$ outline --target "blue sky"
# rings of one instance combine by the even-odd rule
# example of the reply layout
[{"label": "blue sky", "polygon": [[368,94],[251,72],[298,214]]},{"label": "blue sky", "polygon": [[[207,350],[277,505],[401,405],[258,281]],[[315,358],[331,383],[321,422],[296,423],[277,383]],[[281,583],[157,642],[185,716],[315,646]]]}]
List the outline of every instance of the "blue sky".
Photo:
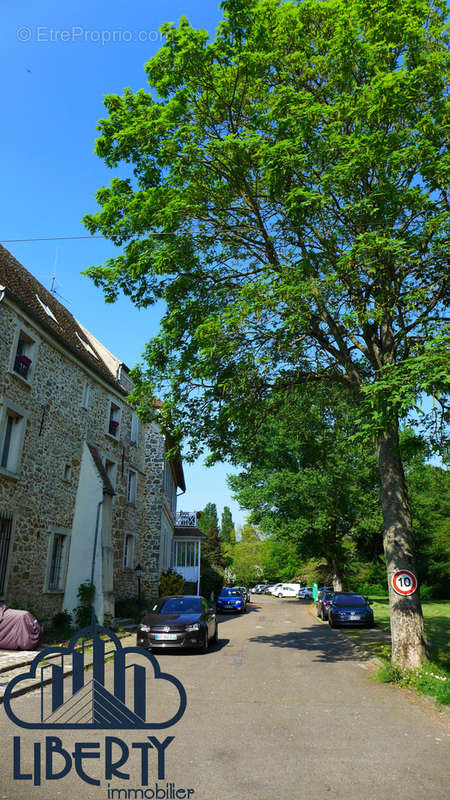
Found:
[{"label": "blue sky", "polygon": [[[146,341],[158,331],[161,308],[138,310],[124,297],[113,305],[105,305],[102,292],[80,273],[88,266],[101,263],[117,252],[111,243],[101,240],[85,240],[12,243],[6,240],[87,235],[80,221],[84,214],[97,210],[94,195],[99,187],[109,182],[113,174],[94,153],[97,121],[106,114],[103,104],[104,95],[147,86],[144,65],[160,46],[159,26],[166,21],[176,22],[184,14],[195,27],[206,28],[212,35],[221,17],[218,0],[167,0],[159,4],[141,0],[98,0],[86,2],[43,0],[38,4],[29,0],[2,0],[0,11],[0,73],[2,77],[3,124],[0,128],[1,173],[2,177],[0,241],[49,289],[55,273],[58,297],[82,323],[116,355],[131,367],[139,361]],[[245,515],[232,499],[226,484],[226,475],[230,467],[222,465],[207,469],[199,463],[185,466],[187,494],[179,500],[179,508],[186,510],[201,509],[208,502],[216,502],[220,514],[224,505],[229,505],[236,523],[244,523]]]}]

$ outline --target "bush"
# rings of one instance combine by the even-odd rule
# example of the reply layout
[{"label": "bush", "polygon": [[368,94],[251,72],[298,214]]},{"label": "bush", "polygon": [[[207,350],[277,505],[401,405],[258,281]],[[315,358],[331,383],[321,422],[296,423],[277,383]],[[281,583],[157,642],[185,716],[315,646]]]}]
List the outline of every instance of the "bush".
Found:
[{"label": "bush", "polygon": [[209,601],[212,592],[216,599],[223,585],[223,575],[218,570],[211,566],[206,566],[202,565],[200,583],[200,594]]},{"label": "bush", "polygon": [[185,582],[182,576],[178,573],[171,569],[166,570],[168,571],[162,573],[160,578],[159,595],[161,597],[173,595],[181,595],[185,593]]},{"label": "bush", "polygon": [[140,621],[142,611],[146,604],[145,599],[140,605],[136,597],[129,597],[127,598],[120,598],[115,601],[115,617],[122,618],[131,618],[138,622]]},{"label": "bush", "polygon": [[385,597],[388,593],[388,589],[387,584],[376,583],[372,584],[367,582],[360,585],[359,589],[359,593],[365,596],[381,597]]},{"label": "bush", "polygon": [[80,602],[74,611],[76,624],[79,629],[91,625],[92,619],[92,605],[95,593],[95,588],[88,580],[79,585],[77,596]]},{"label": "bush", "polygon": [[449,599],[449,592],[448,587],[441,583],[442,584],[424,585],[420,585],[420,597],[422,601],[437,600],[444,600]]},{"label": "bush", "polygon": [[55,614],[52,619],[52,629],[57,636],[64,638],[69,638],[73,630],[72,623],[72,615],[66,610],[64,610]]}]

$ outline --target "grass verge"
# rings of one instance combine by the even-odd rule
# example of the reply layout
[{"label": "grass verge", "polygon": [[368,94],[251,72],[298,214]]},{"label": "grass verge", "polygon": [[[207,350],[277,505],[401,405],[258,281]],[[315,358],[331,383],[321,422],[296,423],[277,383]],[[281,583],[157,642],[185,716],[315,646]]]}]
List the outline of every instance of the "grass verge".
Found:
[{"label": "grass verge", "polygon": [[450,602],[422,602],[425,626],[431,661],[425,663],[421,669],[404,671],[392,666],[390,662],[391,654],[389,604],[388,598],[372,597],[376,627],[372,629],[344,629],[345,634],[371,654],[382,661],[383,665],[375,677],[382,682],[390,682],[406,688],[413,689],[418,693],[434,697],[439,705],[450,706],[450,654],[448,645],[450,637]]}]

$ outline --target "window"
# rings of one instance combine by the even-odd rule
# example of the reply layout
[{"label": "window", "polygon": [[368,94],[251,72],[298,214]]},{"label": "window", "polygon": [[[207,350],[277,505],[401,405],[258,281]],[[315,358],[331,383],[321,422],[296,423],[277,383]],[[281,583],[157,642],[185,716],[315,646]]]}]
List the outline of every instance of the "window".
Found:
[{"label": "window", "polygon": [[20,413],[15,407],[6,407],[3,412],[1,419],[0,432],[0,467],[10,473],[17,473],[19,467],[25,430],[25,418],[24,413]]},{"label": "window", "polygon": [[121,410],[119,406],[112,402],[111,401],[110,408],[108,430],[109,434],[113,436],[118,439],[119,435],[119,428],[120,424]]},{"label": "window", "polygon": [[56,323],[59,324],[58,321],[49,307],[49,306],[44,303],[36,293],[36,297],[39,303],[48,316]]},{"label": "window", "polygon": [[71,482],[72,478],[72,468],[71,464],[65,464],[64,469],[64,481],[69,482]]},{"label": "window", "polygon": [[136,504],[137,477],[137,473],[133,470],[129,469],[128,479],[127,502],[134,505]]},{"label": "window", "polygon": [[84,387],[83,396],[83,403],[82,407],[88,411],[89,405],[91,386],[89,383],[86,383]]},{"label": "window", "polygon": [[70,537],[68,533],[58,529],[50,534],[49,545],[46,591],[51,592],[64,592]]},{"label": "window", "polygon": [[134,443],[138,443],[139,423],[138,418],[136,412],[132,411],[131,426],[130,441]]},{"label": "window", "polygon": [[80,342],[89,353],[98,360],[98,356],[90,345],[86,341],[81,338],[79,334],[75,330],[75,334]]},{"label": "window", "polygon": [[182,567],[191,567],[197,565],[197,543],[193,541],[177,541],[175,544],[175,566]]},{"label": "window", "polygon": [[35,340],[30,337],[24,330],[20,330],[17,336],[14,352],[12,367],[12,371],[16,374],[29,381],[31,373],[32,364],[35,356],[36,344]]},{"label": "window", "polygon": [[105,470],[109,479],[113,489],[117,488],[116,487],[117,467],[117,463],[109,459],[105,459],[104,466],[105,466]]},{"label": "window", "polygon": [[124,538],[124,542],[123,565],[124,569],[133,569],[134,561],[135,535],[131,533],[126,533]]},{"label": "window", "polygon": [[0,512],[0,597],[4,593],[6,581],[6,576],[8,561],[12,532],[13,518],[11,514]]}]

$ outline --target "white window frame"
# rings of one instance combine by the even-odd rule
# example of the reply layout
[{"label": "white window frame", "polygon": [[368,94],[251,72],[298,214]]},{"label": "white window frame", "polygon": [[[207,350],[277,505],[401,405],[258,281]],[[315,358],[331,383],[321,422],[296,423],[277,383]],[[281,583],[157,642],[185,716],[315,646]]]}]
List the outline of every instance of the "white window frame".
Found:
[{"label": "white window frame", "polygon": [[89,381],[86,381],[84,385],[83,390],[82,408],[86,410],[89,410],[90,397],[92,385]]},{"label": "white window frame", "polygon": [[[122,407],[116,402],[110,399],[109,405],[108,416],[106,430],[107,435],[116,441],[119,441],[120,437],[120,432],[122,412]],[[118,423],[115,434],[110,432],[110,423],[113,421]]]},{"label": "white window frame", "polygon": [[131,505],[136,505],[137,493],[137,483],[138,479],[136,470],[130,467],[128,471],[127,482],[127,503]]},{"label": "white window frame", "polygon": [[[49,534],[47,557],[47,563],[44,586],[44,593],[56,594],[60,594],[64,593],[65,589],[67,570],[69,557],[71,536],[71,531],[57,527],[51,527]],[[53,557],[55,550],[55,545],[56,537],[63,537],[62,549],[59,560],[58,577],[57,585],[51,585],[51,581],[53,565]]]},{"label": "white window frame", "polygon": [[[2,474],[17,478],[19,474],[21,462],[27,422],[29,414],[26,410],[4,397],[0,402],[0,471]],[[17,421],[15,424],[19,427],[10,430],[10,439],[8,449],[8,455],[5,467],[2,463],[8,428],[8,417],[16,417]]]},{"label": "white window frame", "polygon": [[139,435],[139,420],[135,410],[133,409],[131,419],[130,442],[137,444],[138,443]]},{"label": "white window frame", "polygon": [[[10,372],[30,386],[32,380],[37,356],[38,346],[38,342],[36,337],[29,328],[23,325],[19,325],[16,331],[11,352],[10,363]],[[27,356],[32,361],[25,376],[17,371],[15,367],[18,354],[19,346],[21,339],[25,344],[25,350],[22,354]]]},{"label": "white window frame", "polygon": [[[122,566],[124,570],[134,570],[135,553],[136,543],[136,533],[129,531],[125,531],[124,535],[123,546],[123,551]],[[131,551],[130,548],[130,543],[131,545]]]}]

